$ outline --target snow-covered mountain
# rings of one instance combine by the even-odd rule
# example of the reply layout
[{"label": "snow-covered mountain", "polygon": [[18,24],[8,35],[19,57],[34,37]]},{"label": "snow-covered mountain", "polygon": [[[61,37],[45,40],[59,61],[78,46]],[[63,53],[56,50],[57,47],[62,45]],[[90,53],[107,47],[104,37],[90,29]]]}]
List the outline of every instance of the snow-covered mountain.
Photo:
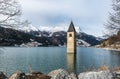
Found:
[{"label": "snow-covered mountain", "polygon": [[[66,36],[67,33],[66,32],[68,28],[69,27],[63,26],[65,27],[56,27],[44,26],[36,27],[32,25],[30,25],[28,26],[27,26],[16,28],[13,29],[21,31],[23,32],[28,33],[31,35],[39,37],[45,37],[54,44],[57,45],[66,45],[66,41],[67,37],[66,39],[67,34]],[[79,32],[79,27],[75,27],[77,32],[77,36],[76,34],[77,40],[77,45],[80,46],[78,45],[82,46],[80,45],[84,46],[82,45],[87,46],[91,46],[99,44],[101,42],[101,38],[96,37],[85,33],[83,32]]]},{"label": "snow-covered mountain", "polygon": [[[25,32],[36,31],[43,31],[52,32],[63,31],[67,31],[68,27],[66,26],[60,26],[62,27],[58,26],[40,26],[36,27],[31,24],[30,24],[26,26],[16,27],[17,28],[13,27],[14,28],[10,27],[7,28],[10,28],[17,30],[20,30]],[[79,27],[75,27],[76,31],[79,32]],[[6,28],[8,27],[4,27]]]},{"label": "snow-covered mountain", "polygon": [[[46,37],[52,41],[54,43],[60,45],[58,44],[62,45],[66,44],[66,43],[67,39],[66,41],[67,37],[66,39],[67,35],[67,32],[65,31],[58,31],[54,32],[46,31],[31,31],[28,33],[39,37]],[[80,45],[84,46],[82,45],[87,46],[91,46],[99,44],[101,41],[101,40],[97,38],[99,37],[95,37],[91,35],[85,34],[87,33],[79,32],[81,33],[77,33],[76,37],[77,39],[77,43],[78,47]]]},{"label": "snow-covered mountain", "polygon": [[30,25],[28,26],[20,27],[15,30],[20,30],[26,32],[34,31],[38,31],[40,30],[32,25]]},{"label": "snow-covered mountain", "polygon": [[83,40],[79,39],[77,39],[77,46],[87,46],[87,47],[92,45]]}]

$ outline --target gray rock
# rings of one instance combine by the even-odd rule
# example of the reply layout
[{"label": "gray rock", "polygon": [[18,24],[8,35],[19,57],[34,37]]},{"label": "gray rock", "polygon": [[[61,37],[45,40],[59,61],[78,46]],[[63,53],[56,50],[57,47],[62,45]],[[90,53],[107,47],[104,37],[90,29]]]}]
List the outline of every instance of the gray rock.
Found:
[{"label": "gray rock", "polygon": [[78,77],[80,79],[112,79],[113,76],[111,75],[113,74],[108,71],[100,71],[96,72],[94,71],[90,71],[92,72],[88,72],[80,73]]},{"label": "gray rock", "polygon": [[33,72],[27,75],[26,74],[19,71],[19,72],[14,73],[12,76],[11,75],[9,79],[50,79],[51,77],[43,74],[40,72]]},{"label": "gray rock", "polygon": [[52,71],[47,75],[51,76],[51,79],[77,79],[75,74],[71,73],[73,74],[70,74],[66,71],[62,69],[59,69],[57,70]]},{"label": "gray rock", "polygon": [[71,73],[68,77],[68,79],[77,79],[77,75],[73,73]]},{"label": "gray rock", "polygon": [[8,78],[10,79],[24,79],[25,77],[25,73],[20,72],[22,71],[17,71],[17,72],[13,74],[13,75]]},{"label": "gray rock", "polygon": [[25,79],[50,79],[51,77],[43,74],[40,72],[34,72],[30,73],[30,74],[25,76]]},{"label": "gray rock", "polygon": [[51,77],[43,74],[41,75],[27,75],[26,74],[25,79],[50,79]]},{"label": "gray rock", "polygon": [[113,74],[113,79],[120,79],[120,71],[114,71]]},{"label": "gray rock", "polygon": [[0,79],[8,79],[6,75],[5,76],[3,72],[0,72]]}]

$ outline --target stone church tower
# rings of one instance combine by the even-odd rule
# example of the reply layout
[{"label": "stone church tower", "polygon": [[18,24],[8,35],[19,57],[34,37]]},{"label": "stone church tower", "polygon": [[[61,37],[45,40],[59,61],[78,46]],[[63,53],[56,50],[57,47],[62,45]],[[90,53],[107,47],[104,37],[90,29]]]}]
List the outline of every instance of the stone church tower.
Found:
[{"label": "stone church tower", "polygon": [[67,32],[67,53],[71,53],[75,54],[76,52],[76,32],[73,22],[71,20],[71,23]]}]

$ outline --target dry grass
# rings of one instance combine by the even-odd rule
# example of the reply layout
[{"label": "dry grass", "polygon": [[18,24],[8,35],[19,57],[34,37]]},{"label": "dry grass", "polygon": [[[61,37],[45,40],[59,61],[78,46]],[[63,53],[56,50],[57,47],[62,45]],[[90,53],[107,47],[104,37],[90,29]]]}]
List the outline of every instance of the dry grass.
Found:
[{"label": "dry grass", "polygon": [[104,65],[102,66],[97,70],[103,71],[105,71],[109,70],[109,67]]},{"label": "dry grass", "polygon": [[117,67],[109,68],[108,66],[104,65],[102,66],[97,70],[101,71],[105,71],[109,70],[117,72],[120,72],[120,67],[119,66]]},{"label": "dry grass", "polygon": [[120,72],[120,67],[119,66],[117,67],[109,68],[108,66],[104,65],[102,66],[101,66],[97,69],[94,68],[96,67],[92,67],[88,69],[85,70],[88,71],[106,71],[110,70],[111,71]]},{"label": "dry grass", "polygon": [[120,72],[120,67],[116,67],[115,66],[114,71],[119,72]]}]

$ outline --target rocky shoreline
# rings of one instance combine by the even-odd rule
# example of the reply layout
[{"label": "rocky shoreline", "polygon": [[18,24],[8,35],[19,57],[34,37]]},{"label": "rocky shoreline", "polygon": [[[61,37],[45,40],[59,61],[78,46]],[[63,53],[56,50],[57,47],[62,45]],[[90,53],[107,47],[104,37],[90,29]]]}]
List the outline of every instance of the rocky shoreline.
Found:
[{"label": "rocky shoreline", "polygon": [[111,48],[102,48],[106,50],[116,51],[120,51],[120,47],[119,49]]},{"label": "rocky shoreline", "polygon": [[0,72],[0,79],[120,79],[120,71],[115,71],[113,72],[109,70],[94,71],[84,72],[77,75],[74,73],[70,73],[63,69],[56,69],[58,70],[54,70],[49,73],[46,75],[40,72],[34,72],[27,74],[20,71],[18,71],[13,74],[9,77],[6,76],[6,74],[5,76],[3,72]]},{"label": "rocky shoreline", "polygon": [[94,46],[97,48],[101,48],[105,50],[116,51],[118,51],[119,53],[120,49],[120,48],[114,48],[106,47],[102,47]]},{"label": "rocky shoreline", "polygon": [[116,51],[120,51],[120,46],[119,48],[111,47],[107,46],[109,47],[105,46],[107,47],[104,47],[100,45],[93,46],[96,48],[101,48],[107,50]]}]

